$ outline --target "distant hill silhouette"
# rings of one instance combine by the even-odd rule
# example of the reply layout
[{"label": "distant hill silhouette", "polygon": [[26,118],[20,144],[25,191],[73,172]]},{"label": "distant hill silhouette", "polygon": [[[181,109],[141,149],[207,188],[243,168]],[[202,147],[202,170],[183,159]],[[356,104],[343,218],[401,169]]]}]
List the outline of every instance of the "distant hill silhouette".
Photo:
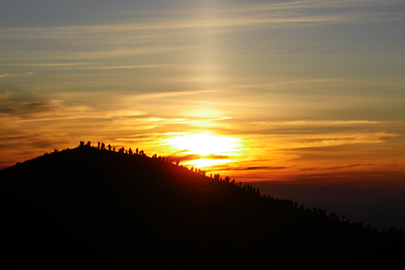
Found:
[{"label": "distant hill silhouette", "polygon": [[289,200],[280,200],[259,194],[258,190],[248,185],[238,184],[218,176],[211,178],[155,156],[151,158],[140,152],[111,151],[103,147],[94,148],[82,143],[80,147],[45,155],[0,171],[0,180],[1,248],[0,267],[33,269],[90,268],[134,268],[138,266],[169,266],[202,268],[257,268],[279,268],[323,266],[329,268],[376,266],[389,266],[401,261],[405,250],[403,232],[394,230],[384,233],[342,220],[335,216],[326,216],[325,211],[303,209]]}]

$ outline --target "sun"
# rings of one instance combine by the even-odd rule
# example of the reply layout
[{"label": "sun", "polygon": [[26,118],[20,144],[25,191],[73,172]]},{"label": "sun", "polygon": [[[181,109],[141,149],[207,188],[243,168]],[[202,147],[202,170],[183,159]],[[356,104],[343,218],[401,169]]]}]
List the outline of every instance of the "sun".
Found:
[{"label": "sun", "polygon": [[209,168],[209,167],[233,162],[232,157],[237,156],[242,145],[240,139],[229,136],[220,135],[207,132],[202,133],[176,135],[165,140],[165,144],[168,145],[172,152],[179,153],[184,156],[190,155],[195,157],[190,160],[183,162],[183,164],[197,167],[203,169]]},{"label": "sun", "polygon": [[218,155],[230,155],[235,154],[240,145],[239,139],[228,136],[218,135],[210,133],[200,133],[198,134],[189,134],[173,137],[166,140],[167,143],[178,151],[185,151],[189,154],[193,154],[201,156]]}]

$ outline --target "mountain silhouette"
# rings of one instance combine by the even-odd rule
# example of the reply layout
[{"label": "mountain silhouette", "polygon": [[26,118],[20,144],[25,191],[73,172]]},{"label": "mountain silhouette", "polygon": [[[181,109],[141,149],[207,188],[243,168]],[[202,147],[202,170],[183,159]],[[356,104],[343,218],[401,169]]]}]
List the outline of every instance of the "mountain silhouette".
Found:
[{"label": "mountain silhouette", "polygon": [[253,186],[232,183],[228,178],[208,177],[201,171],[196,172],[157,157],[150,158],[143,154],[125,154],[124,150],[117,152],[82,144],[80,147],[47,154],[0,171],[1,251],[0,266],[14,268],[45,269],[78,268],[127,268],[161,266],[191,267],[195,268],[252,267],[279,268],[323,266],[330,268],[376,266],[389,266],[401,261],[405,249],[403,233],[395,230],[383,233],[340,219],[336,216],[326,216],[324,211],[316,209],[310,210],[299,207],[290,200],[280,200],[267,196],[261,196]]}]

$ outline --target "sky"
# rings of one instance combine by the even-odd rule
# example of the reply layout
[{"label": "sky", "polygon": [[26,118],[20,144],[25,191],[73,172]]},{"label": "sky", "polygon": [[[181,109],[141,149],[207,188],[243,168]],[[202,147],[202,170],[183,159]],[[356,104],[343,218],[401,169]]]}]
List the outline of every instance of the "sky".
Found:
[{"label": "sky", "polygon": [[405,190],[405,4],[403,0],[351,0],[205,1],[53,0],[0,0],[0,169],[54,150],[76,147],[80,141],[103,142],[112,146],[143,149],[147,155],[159,154],[179,161],[186,166],[194,166],[239,180],[255,182],[272,181],[328,186],[332,185]]}]

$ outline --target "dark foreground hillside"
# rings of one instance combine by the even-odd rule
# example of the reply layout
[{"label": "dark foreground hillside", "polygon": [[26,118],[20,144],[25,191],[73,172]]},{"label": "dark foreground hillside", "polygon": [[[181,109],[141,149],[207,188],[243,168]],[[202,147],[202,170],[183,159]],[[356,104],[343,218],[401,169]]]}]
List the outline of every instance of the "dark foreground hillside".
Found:
[{"label": "dark foreground hillside", "polygon": [[296,266],[307,268],[318,265],[330,268],[376,266],[389,266],[401,261],[405,250],[403,236],[398,232],[382,233],[318,213],[294,206],[292,202],[261,196],[253,188],[211,178],[159,159],[136,154],[132,155],[83,146],[78,148],[49,154],[0,171],[0,201],[1,221],[0,230],[1,244],[0,267],[33,269],[38,268],[134,268],[140,266],[186,266],[196,268],[244,267],[285,268]]}]

